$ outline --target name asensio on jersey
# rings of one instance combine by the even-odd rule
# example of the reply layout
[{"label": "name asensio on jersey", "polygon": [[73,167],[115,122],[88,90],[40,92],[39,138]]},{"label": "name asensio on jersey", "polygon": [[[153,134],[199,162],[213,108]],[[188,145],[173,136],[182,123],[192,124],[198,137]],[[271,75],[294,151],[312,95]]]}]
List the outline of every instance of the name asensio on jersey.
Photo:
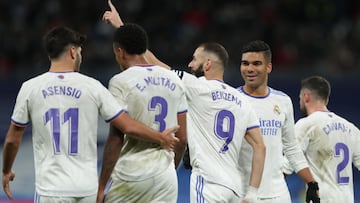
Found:
[{"label": "name asensio on jersey", "polygon": [[144,79],[145,84],[136,83],[136,88],[141,92],[145,90],[147,86],[153,85],[158,86],[162,86],[167,88],[173,91],[176,89],[176,84],[173,82],[172,82],[170,78],[160,77],[155,77],[149,76],[145,78]]},{"label": "name asensio on jersey", "polygon": [[82,94],[81,90],[70,86],[50,86],[42,90],[42,94],[44,99],[45,99],[50,96],[60,95],[63,96],[69,96],[73,97],[77,99],[80,98],[81,94]]},{"label": "name asensio on jersey", "polygon": [[210,92],[213,101],[220,100],[224,100],[233,102],[240,106],[241,106],[241,100],[236,96],[228,92],[217,90],[215,91],[211,91],[211,94]]}]

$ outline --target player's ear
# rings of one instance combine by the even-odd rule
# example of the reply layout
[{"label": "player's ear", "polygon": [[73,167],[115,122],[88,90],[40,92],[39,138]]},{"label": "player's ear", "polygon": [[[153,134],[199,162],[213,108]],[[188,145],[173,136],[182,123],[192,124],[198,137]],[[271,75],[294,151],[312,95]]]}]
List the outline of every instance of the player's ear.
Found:
[{"label": "player's ear", "polygon": [[204,71],[209,71],[209,70],[212,65],[212,60],[211,59],[207,59],[205,63],[205,67],[203,67],[204,69]]},{"label": "player's ear", "polygon": [[115,48],[117,49],[117,53],[120,58],[122,58],[126,57],[126,53],[127,54],[125,50],[119,47]]},{"label": "player's ear", "polygon": [[272,69],[272,63],[268,63],[267,66],[267,72],[268,74],[271,73]]},{"label": "player's ear", "polygon": [[75,59],[77,50],[75,46],[70,46],[69,51],[69,52],[71,59]]},{"label": "player's ear", "polygon": [[309,91],[303,91],[303,94],[304,102],[307,103],[310,101],[311,97],[310,98],[311,94]]}]

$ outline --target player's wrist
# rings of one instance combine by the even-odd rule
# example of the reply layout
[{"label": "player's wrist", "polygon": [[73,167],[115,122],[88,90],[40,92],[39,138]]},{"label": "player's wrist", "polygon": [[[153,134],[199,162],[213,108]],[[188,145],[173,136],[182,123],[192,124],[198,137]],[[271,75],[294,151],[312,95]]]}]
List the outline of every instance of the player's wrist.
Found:
[{"label": "player's wrist", "polygon": [[307,183],[307,184],[310,189],[319,190],[318,183],[315,181],[311,181]]},{"label": "player's wrist", "polygon": [[249,186],[248,190],[244,198],[244,199],[249,201],[250,202],[255,202],[257,198],[258,188],[257,188],[253,186]]},{"label": "player's wrist", "polygon": [[166,142],[166,136],[165,138],[166,135],[162,132],[160,132],[160,136],[156,136],[158,144],[161,144],[159,145],[163,147]]}]

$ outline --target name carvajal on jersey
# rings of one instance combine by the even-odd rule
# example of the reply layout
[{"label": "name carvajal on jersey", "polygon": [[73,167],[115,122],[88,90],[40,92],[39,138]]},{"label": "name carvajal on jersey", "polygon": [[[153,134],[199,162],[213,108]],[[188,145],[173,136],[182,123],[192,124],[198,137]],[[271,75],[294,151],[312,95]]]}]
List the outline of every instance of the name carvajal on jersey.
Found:
[{"label": "name carvajal on jersey", "polygon": [[344,123],[338,122],[332,122],[334,123],[330,123],[326,125],[323,129],[324,133],[327,135],[329,135],[331,132],[336,131],[341,131],[345,133],[351,134],[351,132],[350,128],[347,127]]},{"label": "name carvajal on jersey", "polygon": [[141,92],[143,92],[146,88],[147,87],[151,85],[158,86],[162,86],[167,88],[173,91],[176,89],[176,84],[173,82],[172,82],[170,78],[160,77],[155,77],[149,76],[143,79],[145,83],[137,83],[135,87]]}]

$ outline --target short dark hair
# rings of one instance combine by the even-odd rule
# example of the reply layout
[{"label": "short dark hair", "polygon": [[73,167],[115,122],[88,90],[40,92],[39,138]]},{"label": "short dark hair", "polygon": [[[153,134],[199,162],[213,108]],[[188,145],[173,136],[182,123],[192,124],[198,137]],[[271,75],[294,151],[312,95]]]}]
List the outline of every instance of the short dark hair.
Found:
[{"label": "short dark hair", "polygon": [[65,50],[66,46],[70,45],[74,45],[80,47],[82,46],[86,39],[86,36],[79,33],[65,26],[58,26],[60,27],[55,27],[53,28],[45,35],[43,40],[45,49],[50,59],[57,58],[59,57],[61,53]]},{"label": "short dark hair", "polygon": [[148,47],[148,37],[146,32],[140,25],[132,23],[128,23],[116,29],[115,33],[114,34],[113,41],[115,45],[120,47],[125,50],[128,54],[137,55],[145,53]]},{"label": "short dark hair", "polygon": [[242,48],[242,54],[250,52],[263,52],[266,60],[269,62],[271,62],[272,57],[272,53],[269,45],[263,41],[259,40],[255,40],[245,44]]},{"label": "short dark hair", "polygon": [[328,80],[320,76],[311,76],[306,78],[301,81],[301,89],[308,89],[312,92],[316,94],[319,98],[325,101],[328,101],[331,91],[331,86]]},{"label": "short dark hair", "polygon": [[198,47],[202,47],[204,50],[204,51],[215,54],[217,56],[224,67],[228,64],[229,57],[228,53],[224,47],[220,44],[215,42],[207,42],[199,45]]}]

